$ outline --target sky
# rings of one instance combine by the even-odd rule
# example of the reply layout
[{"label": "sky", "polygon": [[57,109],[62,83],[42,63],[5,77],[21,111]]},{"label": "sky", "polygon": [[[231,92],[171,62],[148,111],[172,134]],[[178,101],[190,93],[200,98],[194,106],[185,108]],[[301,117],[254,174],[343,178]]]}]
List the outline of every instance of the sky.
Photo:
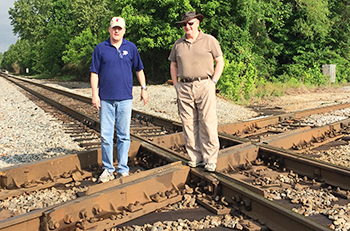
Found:
[{"label": "sky", "polygon": [[1,0],[0,3],[0,52],[3,53],[8,50],[9,46],[16,43],[18,37],[14,35],[12,30],[13,28],[10,23],[12,21],[10,21],[8,12],[10,7],[12,7],[13,8],[15,0]]}]

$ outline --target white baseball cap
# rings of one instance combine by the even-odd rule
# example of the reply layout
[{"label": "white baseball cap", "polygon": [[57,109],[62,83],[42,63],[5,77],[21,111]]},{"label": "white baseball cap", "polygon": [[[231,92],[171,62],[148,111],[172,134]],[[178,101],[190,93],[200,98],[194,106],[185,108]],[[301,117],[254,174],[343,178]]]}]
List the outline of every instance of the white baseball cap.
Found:
[{"label": "white baseball cap", "polygon": [[123,28],[125,28],[125,20],[123,18],[119,17],[113,17],[110,22],[110,27],[112,28],[116,26]]}]

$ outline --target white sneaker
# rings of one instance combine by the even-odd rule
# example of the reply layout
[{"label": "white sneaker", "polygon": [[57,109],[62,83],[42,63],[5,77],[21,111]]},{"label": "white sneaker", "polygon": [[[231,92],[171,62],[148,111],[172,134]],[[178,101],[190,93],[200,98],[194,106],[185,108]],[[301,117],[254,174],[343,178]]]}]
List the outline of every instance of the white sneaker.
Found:
[{"label": "white sneaker", "polygon": [[110,173],[107,169],[104,169],[103,173],[100,176],[98,180],[98,183],[104,183],[115,179],[114,175],[112,174],[114,173]]},{"label": "white sneaker", "polygon": [[123,172],[125,173],[118,173],[117,176],[118,178],[123,177],[129,176],[129,173],[127,172]]},{"label": "white sneaker", "polygon": [[211,172],[215,172],[216,168],[216,164],[214,163],[206,163],[204,169],[206,171]]}]

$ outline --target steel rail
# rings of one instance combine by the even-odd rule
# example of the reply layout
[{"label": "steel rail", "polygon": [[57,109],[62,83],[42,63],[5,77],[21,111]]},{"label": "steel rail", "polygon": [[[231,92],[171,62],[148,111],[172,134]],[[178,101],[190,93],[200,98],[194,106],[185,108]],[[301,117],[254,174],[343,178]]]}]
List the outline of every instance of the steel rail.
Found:
[{"label": "steel rail", "polygon": [[272,146],[264,144],[259,144],[259,153],[258,155],[261,159],[271,163],[276,162],[281,168],[285,168],[294,172],[300,175],[306,176],[336,187],[339,187],[343,189],[350,190],[350,169],[343,167],[334,165],[313,159],[297,153],[277,147]]},{"label": "steel rail", "polygon": [[[94,125],[91,127],[97,131],[100,131],[100,123],[96,120],[85,115],[71,108],[52,100],[51,99],[40,94],[20,84],[20,88],[21,87],[28,91],[58,108],[66,113],[71,115],[81,121],[93,121],[88,123],[88,125]],[[237,137],[228,136],[220,133],[219,138],[221,139],[221,143],[225,142],[228,143],[230,142],[237,145],[236,147],[228,148],[220,151],[220,155],[225,155],[225,153],[229,153],[241,148],[251,142],[248,140]],[[157,145],[156,143],[160,144],[160,148],[165,145],[164,138],[168,139],[167,143],[171,142],[172,143],[179,141],[176,143],[184,143],[183,133],[182,132],[171,135],[163,136],[163,138],[159,137],[154,138],[152,143]],[[144,142],[150,142],[145,139],[141,138],[141,137],[131,133],[131,140],[141,140]],[[256,156],[256,151],[253,151],[253,154],[247,153],[247,157],[251,162]],[[181,159],[183,159],[183,155],[179,155],[179,153],[173,151],[168,148],[165,150],[177,156]],[[229,165],[233,165],[237,164],[237,161],[232,162],[232,156],[228,155],[225,156],[230,156],[231,161],[227,162],[227,159],[221,162],[226,163]],[[239,164],[242,164],[246,162],[246,158],[236,158],[236,160],[239,160]],[[157,140],[161,139],[161,145]],[[158,124],[161,119],[157,119]],[[220,163],[219,165],[220,169],[222,168]],[[149,117],[151,116],[145,115]]]},{"label": "steel rail", "polygon": [[[258,219],[274,230],[330,230],[321,225],[278,205],[239,185],[234,181],[219,173],[213,173],[209,174],[197,169],[191,169],[191,179],[195,175],[206,179],[212,183],[215,181],[220,182],[221,194],[227,198],[228,202],[237,207],[249,215]],[[265,155],[265,157],[274,160],[278,160],[279,164],[291,169],[300,174],[321,176],[321,179],[330,182],[328,175],[336,178],[343,175],[336,184],[346,181],[349,182],[349,172],[343,169],[337,171],[328,164],[317,164],[317,161],[302,157],[294,153],[265,144],[252,144],[248,142],[242,142],[240,147],[230,148],[219,157],[218,162],[218,169],[224,169],[231,166],[226,163],[241,163],[241,156],[240,151],[243,150],[243,155],[252,155],[253,160],[258,155]],[[42,222],[41,227],[45,226],[46,230],[58,227],[67,227],[67,220],[61,220],[63,212],[67,213],[74,205],[74,201],[45,209],[45,217],[41,218]],[[156,144],[141,137],[133,136],[136,142],[143,142],[135,147],[138,151],[140,147],[148,148],[158,154],[158,153],[171,161],[180,160],[184,162],[186,159],[174,154],[174,152],[168,152],[168,148],[164,148],[161,144]],[[16,187],[27,179],[21,175],[27,176],[30,171],[26,170],[16,173],[12,170],[11,174],[1,174],[3,177],[2,184],[8,184]],[[15,217],[0,223],[0,227],[10,227],[9,224],[16,225],[15,221],[18,217]],[[111,187],[120,189],[124,187],[132,186],[133,181],[131,181]],[[38,217],[33,213],[28,213],[28,221],[23,218],[24,216],[18,216],[22,223],[30,221],[30,217]],[[105,195],[98,190],[90,193],[90,198],[95,198],[97,194]],[[50,164],[42,167],[48,170],[48,166],[54,164],[56,160],[48,160],[45,165]],[[93,160],[100,159],[98,151],[90,156]],[[316,167],[309,170],[305,170],[308,163]],[[97,209],[89,204],[89,211],[93,211]],[[78,162],[84,159],[76,157],[74,161]],[[72,164],[69,168],[77,168],[72,160]],[[83,205],[83,199],[80,197],[79,205]],[[49,177],[55,175],[50,172]],[[112,208],[113,212],[118,211]],[[130,152],[135,154],[135,150]],[[92,216],[97,214],[89,214]],[[101,227],[105,225],[101,223]],[[235,156],[232,159],[231,155]],[[92,225],[91,228],[96,227]],[[59,206],[62,210],[58,209]],[[16,179],[22,179],[21,181]],[[58,219],[58,221],[52,218]],[[297,168],[297,170],[292,169]]]},{"label": "steel rail", "polygon": [[[125,178],[120,181],[116,180],[111,182],[114,186],[106,188],[103,183],[101,189],[87,193],[88,195],[66,203],[41,210],[42,214],[41,221],[40,230],[58,230],[70,227],[83,218],[89,220],[94,220],[94,222],[86,222],[84,227],[87,229],[98,230],[103,227],[112,227],[147,213],[164,206],[171,202],[152,204],[149,209],[147,202],[153,194],[157,193],[157,190],[145,193],[149,185],[154,185],[147,181],[140,178],[132,179]],[[218,189],[212,189],[211,193],[217,193],[224,197],[231,207],[237,209],[264,224],[273,230],[306,230],[329,230],[328,228],[303,216],[297,214],[243,187],[238,185],[229,178],[218,173],[207,173],[199,169],[191,169],[191,179],[197,177],[208,182],[208,184],[214,184]],[[129,212],[127,217],[116,221],[110,220],[101,214],[117,214],[122,212],[127,206],[137,201],[141,201],[144,206],[142,211]],[[162,181],[155,179],[157,185],[161,182],[168,182],[167,190],[179,188],[190,179],[182,173],[182,181],[171,172],[167,177],[171,176],[170,180]],[[0,229],[8,227],[10,228],[16,225],[21,231],[22,223],[26,228],[29,217],[18,217],[17,223],[14,219],[0,222]],[[146,174],[143,179],[152,179],[152,176],[165,172],[168,166],[163,166],[157,174]],[[177,168],[190,170],[188,168],[177,164],[173,165]],[[34,216],[34,213],[30,213],[26,216]],[[173,183],[175,178],[178,183]],[[39,214],[37,210],[35,214]]]},{"label": "steel rail", "polygon": [[[27,91],[44,101],[55,107],[65,113],[80,121],[85,124],[85,125],[98,132],[100,132],[100,123],[99,121],[84,114],[68,106],[64,105],[49,98],[17,82],[10,79],[11,78],[6,78],[10,81]],[[132,114],[135,118],[144,118],[148,117],[148,121],[149,121],[162,126],[167,126],[171,129],[175,129],[175,131],[179,131],[180,130],[179,125],[172,121],[151,116],[135,111],[133,111]],[[137,135],[131,133],[131,137],[137,137]],[[152,130],[152,127],[148,128]]]},{"label": "steel rail", "polygon": [[[323,113],[328,111],[337,110],[350,107],[350,103],[339,104],[303,110],[299,110],[299,111],[272,116],[262,118],[258,118],[231,124],[218,125],[218,131],[221,135],[228,134],[232,134],[237,132],[242,131],[250,127],[265,127],[272,124],[276,124],[282,121],[290,119],[299,119],[310,115],[315,114]],[[145,120],[164,127],[171,128],[175,131],[182,131],[182,125],[177,122],[155,116],[151,116],[133,109],[132,116],[136,118],[141,118]],[[30,83],[55,92],[81,101],[87,103],[91,103],[91,98],[52,87],[35,82],[30,80],[7,74],[7,76],[26,82]],[[285,133],[287,134],[299,132],[297,131],[290,131]],[[282,137],[285,134],[281,134]],[[265,138],[268,140],[271,138]]]},{"label": "steel rail", "polygon": [[[293,170],[296,174],[307,176],[311,179],[315,179],[333,186],[338,186],[344,189],[350,188],[350,173],[348,169],[336,167],[313,159],[302,156],[291,151],[281,149],[268,145],[260,143],[244,143],[239,145],[236,150],[234,148],[227,152],[219,153],[217,165],[217,172],[209,175],[217,174],[225,178],[227,183],[233,187],[238,185],[244,192],[255,193],[253,194],[262,196],[258,198],[252,197],[256,200],[261,200],[264,202],[256,202],[255,208],[252,209],[254,216],[270,226],[275,230],[296,230],[292,224],[298,219],[302,218],[295,227],[299,227],[302,230],[329,230],[328,228],[299,214],[294,213],[289,208],[284,208],[278,212],[279,205],[264,198],[266,191],[243,181],[228,177],[218,171],[227,169],[231,170],[236,167],[239,167],[242,163],[248,160],[252,161],[258,158],[265,160],[265,163],[270,162],[272,166],[275,161],[279,167]],[[166,147],[159,147],[166,150],[169,140],[179,140],[178,136],[182,134],[173,134],[164,136],[165,140],[163,143],[161,137],[156,141]],[[242,198],[241,194],[234,193],[235,203],[246,203]],[[198,174],[196,175],[205,174],[201,170],[193,169],[190,171]],[[263,208],[267,205],[271,207],[268,209]],[[224,193],[218,195],[227,197]],[[257,216],[254,211],[259,211]],[[280,214],[271,216],[270,214]],[[262,213],[267,216],[261,216]],[[222,182],[220,177],[219,182]],[[251,212],[246,213],[251,215]],[[269,211],[275,209],[276,211]]]},{"label": "steel rail", "polygon": [[[343,103],[345,104],[340,104],[311,109],[297,111],[297,112],[283,114],[261,118],[257,118],[245,121],[237,122],[238,123],[219,125],[217,130],[222,133],[230,134],[231,135],[242,132],[248,129],[255,128],[262,128],[271,125],[277,124],[283,121],[291,119],[299,119],[311,115],[316,114],[323,113],[328,111],[337,110],[350,107],[350,103]],[[297,131],[293,130],[269,137],[265,138],[261,141],[272,139],[277,139],[276,137],[284,136],[290,134],[300,132],[300,128]],[[306,128],[301,128],[302,131]]]},{"label": "steel rail", "polygon": [[262,223],[272,230],[295,231],[295,230],[312,231],[330,230],[329,228],[318,223],[308,218],[293,212],[289,209],[285,208],[280,205],[261,196],[239,185],[235,184],[227,177],[218,173],[210,174],[219,181],[221,186],[221,196],[225,197],[227,202],[231,203],[235,207],[252,218],[257,219]]},{"label": "steel rail", "polygon": [[[280,147],[289,150],[296,146],[300,145],[301,147],[307,145],[305,144],[310,144],[309,149],[316,145],[318,146],[322,144],[328,140],[334,137],[336,138],[336,133],[341,134],[344,126],[348,126],[350,119],[345,119],[320,127],[318,127],[296,133],[288,134],[284,135],[286,136],[275,137],[271,139],[265,141],[262,143],[268,144],[272,146]],[[322,140],[317,141],[320,136]]]},{"label": "steel rail", "polygon": [[[141,119],[141,118],[148,121],[160,126],[162,126],[173,129],[175,131],[182,131],[182,126],[181,124],[171,120],[162,118],[155,116],[151,116],[134,109],[132,111],[132,117],[136,118]],[[27,79],[21,78],[16,77],[18,76],[8,75],[10,76],[21,81],[29,83],[43,88],[71,98],[79,100],[86,103],[91,104],[93,100],[89,97],[84,96],[74,93],[66,91],[56,88],[45,85],[31,81]]]},{"label": "steel rail", "polygon": [[[174,203],[182,199],[180,190],[182,190],[186,181],[189,171],[189,167],[184,166],[180,163],[174,163],[154,169],[150,172],[137,174],[128,180],[127,178],[122,182],[106,189],[107,188],[98,189],[101,185],[96,185],[93,193],[87,195],[64,203],[33,211],[25,214],[0,221],[0,230],[11,230],[15,227],[19,230],[41,230],[62,230],[75,225],[80,220],[87,217],[94,218],[102,217],[107,218],[112,214],[124,214],[124,210],[131,210],[126,212],[131,213],[135,212],[128,205],[134,204],[133,208],[135,211],[136,201],[140,204],[142,211],[138,213],[128,217],[132,219],[151,212],[165,206],[169,203]],[[163,194],[159,194],[160,198],[155,195],[160,192],[175,191],[176,195],[172,192],[173,196],[165,198]],[[116,225],[113,223],[109,222],[109,228]],[[129,219],[122,219],[123,223]],[[114,183],[118,183],[117,179]],[[158,203],[164,201],[164,203]]]},{"label": "steel rail", "polygon": [[[98,132],[100,132],[100,123],[99,121],[84,114],[70,107],[66,106],[51,99],[15,81],[11,80],[11,78],[5,77],[5,78],[27,91],[46,102],[57,108],[67,114],[72,116],[72,117],[77,119],[85,124],[85,125]],[[171,129],[175,132],[182,131],[182,126],[176,122],[158,117],[154,116],[147,115],[138,111],[134,110],[132,112],[132,117],[135,118],[150,122],[156,125],[165,127]],[[45,87],[51,90],[55,90],[61,94],[71,97],[75,97],[77,95],[72,93],[67,92],[57,89],[46,86]],[[42,85],[34,83],[30,81],[26,81],[32,84],[35,84],[41,87],[44,87]],[[85,100],[84,101],[90,100],[90,103],[92,99],[82,96]],[[138,136],[131,133],[131,137]],[[152,127],[148,128],[152,130]]]},{"label": "steel rail", "polygon": [[25,86],[14,81],[9,78],[6,78],[9,80],[20,87],[29,92],[35,96],[52,105],[53,106],[77,119],[96,131],[100,132],[100,122],[80,112],[79,112],[72,108],[59,103],[35,91]]},{"label": "steel rail", "polygon": [[[57,184],[65,184],[74,181],[73,177],[80,177],[74,175],[74,172],[80,173],[82,177],[88,177],[88,175],[83,176],[86,172],[84,169],[92,168],[102,166],[101,149],[99,148],[75,154],[60,156],[35,162],[12,167],[5,168],[0,171],[0,182],[1,184],[0,199],[19,195],[24,192],[29,192],[46,188],[51,187]],[[175,162],[184,160],[165,149],[155,146],[148,142],[148,140],[136,136],[131,142],[128,155],[130,159],[134,159],[141,150],[156,155],[158,159],[162,159],[169,163]],[[114,155],[113,160],[117,161],[117,148],[114,144]],[[32,182],[40,182],[35,185],[26,186],[26,184]],[[53,182],[51,183],[46,183],[43,179],[44,177]],[[68,172],[72,172],[71,176],[64,176]]]}]

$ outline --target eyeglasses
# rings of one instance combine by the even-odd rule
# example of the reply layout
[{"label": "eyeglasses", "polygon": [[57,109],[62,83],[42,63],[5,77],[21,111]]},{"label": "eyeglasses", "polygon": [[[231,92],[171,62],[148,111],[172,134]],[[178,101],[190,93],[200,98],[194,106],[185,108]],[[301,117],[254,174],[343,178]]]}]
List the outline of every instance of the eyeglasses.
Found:
[{"label": "eyeglasses", "polygon": [[186,23],[182,23],[183,28],[184,27],[188,24],[190,26],[191,26],[196,22],[184,22]]},{"label": "eyeglasses", "polygon": [[117,26],[113,27],[110,29],[115,30],[120,31],[124,28]]},{"label": "eyeglasses", "polygon": [[118,48],[117,50],[119,54],[119,56],[122,60],[123,58],[123,56],[120,50]]}]

